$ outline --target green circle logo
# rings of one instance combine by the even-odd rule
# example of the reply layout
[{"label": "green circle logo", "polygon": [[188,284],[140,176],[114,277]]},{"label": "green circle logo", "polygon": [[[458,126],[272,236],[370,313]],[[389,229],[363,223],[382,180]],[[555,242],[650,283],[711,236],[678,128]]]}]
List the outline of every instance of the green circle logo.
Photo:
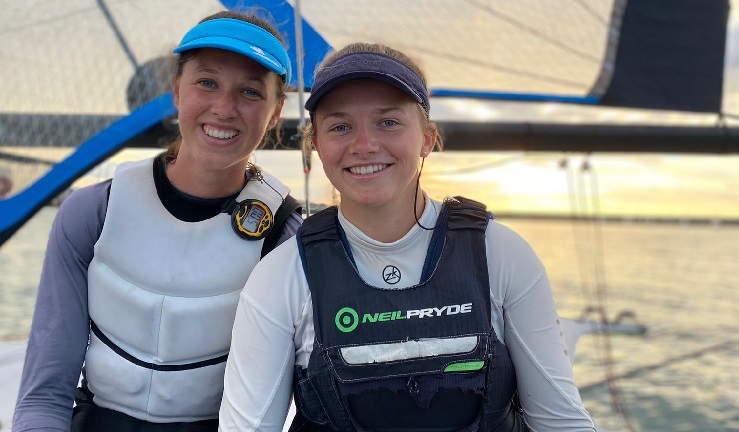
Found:
[{"label": "green circle logo", "polygon": [[358,326],[359,322],[359,318],[357,313],[353,308],[345,307],[338,311],[335,317],[335,323],[338,329],[343,332],[351,332]]}]

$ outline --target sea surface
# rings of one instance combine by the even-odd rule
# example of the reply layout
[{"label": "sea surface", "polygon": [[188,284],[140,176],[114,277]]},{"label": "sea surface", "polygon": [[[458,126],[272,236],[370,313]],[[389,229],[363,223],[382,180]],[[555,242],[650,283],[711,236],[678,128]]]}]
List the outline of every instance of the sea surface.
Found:
[{"label": "sea surface", "polygon": [[[468,160],[467,166],[479,165],[474,170],[464,171],[431,158],[426,167],[428,190],[453,187],[461,193],[486,202],[490,208],[504,208],[499,220],[526,237],[548,269],[560,316],[573,319],[582,317],[598,319],[591,309],[601,307],[610,321],[625,313],[623,322],[644,325],[647,329],[646,335],[586,335],[581,338],[576,349],[575,378],[587,409],[604,431],[739,431],[739,223],[721,223],[722,208],[737,216],[739,176],[727,168],[721,180],[730,187],[708,185],[714,196],[701,198],[696,193],[703,171],[719,165],[710,160],[692,159],[689,166],[669,160],[660,164],[676,164],[660,178],[674,176],[685,180],[694,171],[693,189],[681,192],[686,206],[691,196],[704,207],[681,214],[704,216],[701,223],[679,218],[674,223],[656,223],[647,218],[630,218],[606,222],[579,220],[506,217],[505,213],[520,213],[520,207],[498,201],[496,197],[538,205],[536,213],[549,212],[546,190],[533,196],[514,181],[502,182],[497,186],[474,188],[482,176],[492,179],[498,171],[485,172],[496,165],[495,158]],[[0,249],[0,340],[24,340],[29,332],[47,237],[57,208],[45,206]],[[635,201],[638,179],[634,181],[629,208],[637,209],[652,202],[667,203],[663,192],[673,186],[659,183],[640,188],[644,198]],[[619,193],[605,175],[600,178],[601,197],[607,203],[618,199]],[[574,200],[563,196],[557,206],[576,208],[589,199],[592,208],[595,195],[581,195]],[[556,159],[518,163],[516,172],[545,164],[548,171],[557,171]],[[330,195],[321,179],[312,182],[312,197],[324,199]],[[622,160],[599,160],[599,165],[624,166]],[[260,161],[271,167],[277,165],[271,152]],[[299,171],[299,159],[284,166],[286,170]],[[708,199],[720,199],[726,205],[711,207]],[[641,162],[640,168],[654,165],[653,161]],[[505,187],[517,186],[506,195]],[[301,175],[289,181],[300,183]],[[554,182],[543,179],[539,186]],[[714,181],[706,176],[702,181]]]},{"label": "sea surface", "polygon": [[[634,316],[623,321],[645,325],[649,330],[642,336],[610,334],[607,340],[601,335],[584,335],[577,345],[575,376],[587,409],[606,431],[628,431],[622,412],[640,431],[739,431],[739,241],[739,227],[726,225],[570,221],[560,220],[503,219],[504,223],[520,233],[531,243],[548,269],[560,315],[569,318],[579,318],[588,307],[598,305],[599,291],[605,293],[608,316],[612,319],[621,312],[630,312]],[[57,208],[45,207],[9,241],[0,250],[0,339],[24,339],[29,331],[46,241]],[[606,377],[609,363],[613,379],[609,387]],[[604,349],[610,341],[610,352]]]}]

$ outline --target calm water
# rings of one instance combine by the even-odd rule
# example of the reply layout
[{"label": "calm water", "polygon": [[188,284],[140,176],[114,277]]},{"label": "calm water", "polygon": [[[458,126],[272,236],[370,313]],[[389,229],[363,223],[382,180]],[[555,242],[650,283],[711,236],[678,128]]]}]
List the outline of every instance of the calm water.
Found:
[{"label": "calm water", "polygon": [[[503,221],[528,239],[548,268],[561,317],[578,318],[585,307],[596,304],[596,286],[606,287],[608,314],[612,317],[622,311],[631,311],[649,330],[645,336],[611,335],[611,357],[604,355],[604,339],[599,336],[585,336],[578,343],[575,373],[586,406],[599,424],[609,432],[629,430],[614,408],[609,387],[603,383],[608,357],[613,361],[613,374],[620,376],[615,385],[617,400],[640,431],[739,431],[739,269],[739,226],[727,226],[607,223],[602,225],[580,222],[512,219]],[[45,243],[56,209],[47,206],[0,249],[0,339],[25,338],[29,330]]]}]

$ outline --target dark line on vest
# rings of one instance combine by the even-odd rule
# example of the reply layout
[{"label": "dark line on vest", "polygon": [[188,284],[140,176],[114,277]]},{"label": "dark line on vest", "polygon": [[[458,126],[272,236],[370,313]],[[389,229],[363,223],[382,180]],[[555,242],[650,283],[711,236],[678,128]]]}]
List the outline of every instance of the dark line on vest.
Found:
[{"label": "dark line on vest", "polygon": [[228,358],[228,354],[223,355],[215,358],[191,363],[172,365],[165,365],[146,362],[134,357],[118,346],[107,337],[91,319],[90,321],[90,327],[93,333],[107,346],[120,356],[128,361],[141,367],[153,370],[166,372],[188,370],[209,366],[225,362]]}]

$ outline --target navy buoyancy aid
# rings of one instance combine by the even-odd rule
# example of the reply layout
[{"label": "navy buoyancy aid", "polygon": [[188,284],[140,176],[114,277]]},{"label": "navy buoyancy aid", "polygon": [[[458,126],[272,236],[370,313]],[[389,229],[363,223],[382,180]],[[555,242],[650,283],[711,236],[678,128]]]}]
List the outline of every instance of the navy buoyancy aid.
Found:
[{"label": "navy buoyancy aid", "polygon": [[512,404],[516,388],[515,372],[506,348],[497,338],[491,324],[490,292],[485,244],[485,232],[490,215],[482,204],[462,198],[445,200],[430,243],[420,284],[400,289],[380,289],[366,284],[356,270],[348,243],[338,221],[336,207],[324,210],[307,219],[298,233],[298,243],[312,298],[315,341],[307,369],[297,365],[293,386],[298,414],[295,419],[306,425],[299,430],[404,432],[413,431],[526,431],[521,415]]}]

